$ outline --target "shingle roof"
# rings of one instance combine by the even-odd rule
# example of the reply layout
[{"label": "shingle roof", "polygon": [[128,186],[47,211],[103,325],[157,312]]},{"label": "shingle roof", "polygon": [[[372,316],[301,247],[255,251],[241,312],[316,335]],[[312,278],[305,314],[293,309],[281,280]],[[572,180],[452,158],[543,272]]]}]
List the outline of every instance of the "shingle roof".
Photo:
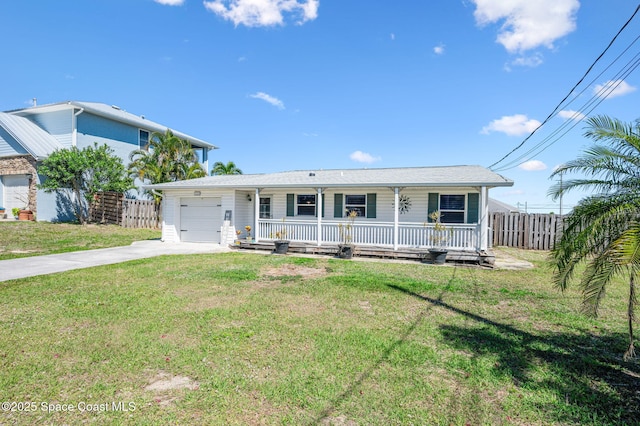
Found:
[{"label": "shingle roof", "polygon": [[292,171],[264,174],[228,175],[210,176],[191,180],[144,186],[158,190],[167,189],[194,189],[230,187],[235,188],[248,188],[341,187],[416,186],[442,187],[465,186],[485,186],[492,187],[513,185],[513,181],[508,179],[481,166],[468,165],[464,166],[422,167],[367,169],[320,170]]},{"label": "shingle roof", "polygon": [[8,133],[31,155],[37,160],[44,159],[57,149],[62,149],[63,147],[59,141],[27,118],[0,112],[0,126]]}]

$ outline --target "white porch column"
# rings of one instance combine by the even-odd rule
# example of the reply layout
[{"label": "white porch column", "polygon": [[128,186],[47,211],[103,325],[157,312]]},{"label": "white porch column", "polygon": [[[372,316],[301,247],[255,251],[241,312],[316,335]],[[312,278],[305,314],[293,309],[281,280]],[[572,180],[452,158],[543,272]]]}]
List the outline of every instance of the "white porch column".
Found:
[{"label": "white porch column", "polygon": [[261,236],[259,234],[259,225],[260,203],[260,192],[259,188],[255,188],[254,201],[254,238],[256,242],[258,242]]},{"label": "white porch column", "polygon": [[488,225],[489,221],[488,202],[488,190],[486,186],[481,187],[479,211],[480,217],[480,250],[488,250]]},{"label": "white porch column", "polygon": [[319,248],[322,244],[322,215],[323,207],[322,192],[322,188],[317,188],[317,202],[316,200],[317,208],[317,245]]},{"label": "white porch column", "polygon": [[398,238],[399,240],[399,188],[395,186],[394,191],[394,232],[393,236],[394,244],[394,250],[398,250],[399,243]]}]

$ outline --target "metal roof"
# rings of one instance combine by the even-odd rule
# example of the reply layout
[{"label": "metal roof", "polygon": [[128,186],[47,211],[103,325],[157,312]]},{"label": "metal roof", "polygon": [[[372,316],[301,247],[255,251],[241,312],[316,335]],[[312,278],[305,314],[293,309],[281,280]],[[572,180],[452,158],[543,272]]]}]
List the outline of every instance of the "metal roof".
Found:
[{"label": "metal roof", "polygon": [[160,190],[169,189],[241,188],[278,188],[353,187],[378,187],[382,186],[415,187],[431,187],[482,186],[493,187],[513,185],[513,181],[506,178],[481,166],[470,165],[460,166],[417,167],[397,168],[317,170],[293,171],[264,174],[230,175],[210,176],[196,179],[152,185],[147,185],[143,187]]},{"label": "metal roof", "polygon": [[54,150],[63,148],[62,144],[55,138],[27,118],[0,112],[0,126],[8,133],[31,155],[37,160],[43,159],[49,156]]},{"label": "metal roof", "polygon": [[54,110],[69,108],[81,109],[92,114],[107,118],[147,130],[163,133],[170,129],[175,136],[188,141],[194,146],[210,149],[218,149],[218,147],[205,141],[186,134],[147,119],[143,116],[139,116],[123,110],[116,106],[93,102],[68,101],[66,102],[42,105],[8,112],[12,114],[23,115],[34,113],[41,111]]}]

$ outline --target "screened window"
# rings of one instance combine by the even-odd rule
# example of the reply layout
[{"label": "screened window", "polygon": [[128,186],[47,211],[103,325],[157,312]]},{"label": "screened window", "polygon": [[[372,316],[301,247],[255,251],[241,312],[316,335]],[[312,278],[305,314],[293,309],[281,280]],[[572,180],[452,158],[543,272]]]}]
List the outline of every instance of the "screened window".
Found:
[{"label": "screened window", "polygon": [[150,136],[148,131],[140,129],[139,132],[139,147],[141,148],[146,148],[149,142],[149,136]]},{"label": "screened window", "polygon": [[302,216],[315,216],[316,212],[316,195],[297,195],[297,215]]},{"label": "screened window", "polygon": [[465,195],[440,195],[440,202],[441,222],[446,223],[464,223],[465,217]]},{"label": "screened window", "polygon": [[348,215],[351,211],[356,211],[358,216],[362,217],[366,217],[366,195],[345,195],[345,210]]},{"label": "screened window", "polygon": [[272,218],[271,213],[271,198],[269,197],[262,197],[260,198],[259,209],[259,217],[262,219],[268,219]]}]

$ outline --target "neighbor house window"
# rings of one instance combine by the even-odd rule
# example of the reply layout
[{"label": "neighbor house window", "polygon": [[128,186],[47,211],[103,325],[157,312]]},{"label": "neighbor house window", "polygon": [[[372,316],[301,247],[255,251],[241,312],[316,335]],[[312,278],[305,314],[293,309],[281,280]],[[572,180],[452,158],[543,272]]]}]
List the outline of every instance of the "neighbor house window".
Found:
[{"label": "neighbor house window", "polygon": [[316,195],[297,195],[297,215],[302,216],[315,216],[316,212]]},{"label": "neighbor house window", "polygon": [[345,213],[348,214],[353,211],[356,211],[358,216],[362,217],[366,217],[366,195],[362,194],[363,195],[345,195]]},{"label": "neighbor house window", "polygon": [[259,217],[262,219],[268,219],[272,218],[271,213],[271,198],[269,197],[260,197],[259,210]]},{"label": "neighbor house window", "polygon": [[149,142],[149,137],[150,135],[148,131],[140,129],[139,132],[139,147],[144,149],[145,148],[146,148]]},{"label": "neighbor house window", "polygon": [[465,217],[465,195],[440,195],[440,200],[439,209],[442,215],[440,220],[445,223],[464,223]]}]

